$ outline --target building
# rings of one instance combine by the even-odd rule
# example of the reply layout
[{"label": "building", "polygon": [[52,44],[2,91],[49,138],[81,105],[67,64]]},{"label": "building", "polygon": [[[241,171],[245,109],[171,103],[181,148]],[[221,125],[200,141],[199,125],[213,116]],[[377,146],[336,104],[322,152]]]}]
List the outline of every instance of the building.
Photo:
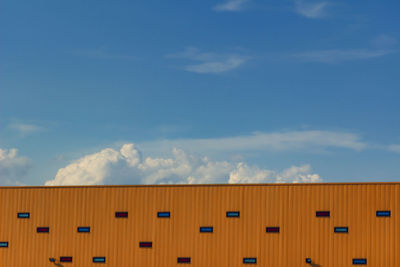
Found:
[{"label": "building", "polygon": [[110,266],[114,267],[145,266],[149,267],[189,265],[203,267],[266,266],[295,267],[300,266],[341,267],[359,265],[390,267],[400,266],[400,183],[362,183],[358,184],[271,184],[249,185],[174,185],[140,186],[83,186],[61,187],[0,187],[0,267],[89,266]]}]

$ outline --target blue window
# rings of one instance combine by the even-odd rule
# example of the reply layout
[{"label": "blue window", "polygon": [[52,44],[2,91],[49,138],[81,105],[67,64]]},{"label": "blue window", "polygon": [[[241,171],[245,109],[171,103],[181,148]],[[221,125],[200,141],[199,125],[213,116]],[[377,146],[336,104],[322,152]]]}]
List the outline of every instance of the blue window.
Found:
[{"label": "blue window", "polygon": [[169,211],[165,211],[163,212],[158,212],[157,215],[158,218],[170,218],[170,213]]},{"label": "blue window", "polygon": [[9,244],[8,242],[0,242],[0,247],[5,248],[7,248]]},{"label": "blue window", "polygon": [[17,217],[21,219],[26,219],[30,218],[30,213],[26,212],[21,213],[23,212],[19,213],[18,212]]},{"label": "blue window", "polygon": [[385,211],[376,211],[376,216],[379,217],[390,217],[391,215],[391,211],[387,210]]},{"label": "blue window", "polygon": [[334,230],[335,233],[348,233],[348,227],[335,227]]},{"label": "blue window", "polygon": [[312,263],[311,258],[306,258],[305,261],[306,263],[311,264]]},{"label": "blue window", "polygon": [[106,258],[104,257],[93,257],[93,263],[105,263],[106,262]]},{"label": "blue window", "polygon": [[366,265],[367,263],[367,259],[353,259],[353,265]]},{"label": "blue window", "polygon": [[83,233],[90,233],[90,227],[86,226],[82,227],[78,227],[77,230],[78,232]]},{"label": "blue window", "polygon": [[209,226],[205,227],[200,227],[200,232],[205,233],[212,233],[213,231],[213,227]]},{"label": "blue window", "polygon": [[189,257],[178,257],[177,259],[177,263],[181,263],[190,264],[191,262],[191,258]]},{"label": "blue window", "polygon": [[240,212],[238,211],[227,211],[226,213],[226,217],[240,217]]},{"label": "blue window", "polygon": [[257,263],[257,259],[255,258],[243,258],[243,263],[246,264],[255,264]]}]

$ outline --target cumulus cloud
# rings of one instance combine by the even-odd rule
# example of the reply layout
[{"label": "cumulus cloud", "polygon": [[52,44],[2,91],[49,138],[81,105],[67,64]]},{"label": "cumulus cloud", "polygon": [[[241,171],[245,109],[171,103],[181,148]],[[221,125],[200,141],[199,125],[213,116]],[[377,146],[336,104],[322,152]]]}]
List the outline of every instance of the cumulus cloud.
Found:
[{"label": "cumulus cloud", "polygon": [[10,149],[0,149],[0,185],[22,185],[22,183],[18,181],[21,178],[26,175],[27,172],[30,167],[30,162],[28,158],[24,157],[18,155],[18,150],[14,148]]},{"label": "cumulus cloud", "polygon": [[281,172],[250,166],[243,162],[235,163],[227,161],[213,161],[206,157],[201,157],[188,154],[183,150],[174,148],[170,156],[162,158],[148,157],[142,157],[140,151],[132,144],[124,144],[119,151],[111,148],[104,149],[99,152],[85,156],[71,163],[66,167],[59,169],[54,179],[47,181],[44,185],[85,185],[108,184],[168,184],[185,183],[189,184],[220,183],[262,183],[285,182],[317,182],[321,180],[318,174],[313,174],[309,165],[299,166],[293,166],[288,169]]},{"label": "cumulus cloud", "polygon": [[229,0],[217,5],[213,8],[216,11],[230,11],[230,12],[234,11],[238,11],[242,10],[244,6],[250,0]]},{"label": "cumulus cloud", "polygon": [[324,1],[311,1],[307,0],[307,1],[302,0],[299,0],[295,1],[295,10],[298,14],[303,16],[307,18],[315,19],[318,18],[322,18],[326,16],[326,10],[329,5],[329,3]]},{"label": "cumulus cloud", "polygon": [[184,66],[184,70],[191,72],[202,74],[207,74],[211,73],[216,74],[226,72],[237,68],[249,60],[249,57],[243,55],[237,54],[222,54],[206,52],[202,52],[198,49],[193,47],[188,47],[183,52],[172,54],[167,55],[167,58],[175,58],[189,60],[193,62],[188,64]]}]

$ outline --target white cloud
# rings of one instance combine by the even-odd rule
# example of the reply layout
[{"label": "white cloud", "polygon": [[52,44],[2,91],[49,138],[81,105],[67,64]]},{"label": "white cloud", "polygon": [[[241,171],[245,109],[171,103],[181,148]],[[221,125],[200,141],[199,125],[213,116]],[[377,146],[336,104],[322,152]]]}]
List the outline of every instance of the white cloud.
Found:
[{"label": "white cloud", "polygon": [[141,157],[141,152],[137,150],[133,144],[124,144],[119,151],[111,148],[107,148],[97,153],[87,155],[75,161],[58,171],[54,179],[46,182],[45,185],[84,185],[107,184],[121,184],[125,183],[134,184],[186,183],[254,183],[277,182],[315,182],[320,180],[319,175],[311,173],[311,168],[307,165],[297,167],[295,166],[281,172],[250,166],[243,162],[236,163],[225,161],[213,161],[206,157],[200,158],[201,157],[187,154],[184,150],[173,148],[171,156],[162,158]]},{"label": "white cloud", "polygon": [[187,48],[183,52],[174,54],[167,55],[168,58],[177,58],[184,59],[192,61],[197,63],[192,63],[185,66],[184,70],[197,73],[203,74],[212,73],[216,74],[226,72],[237,68],[249,60],[249,57],[237,54],[221,54],[205,52],[202,52],[196,48],[191,47]]},{"label": "white cloud", "polygon": [[280,172],[272,171],[273,170],[260,169],[256,166],[249,166],[242,162],[237,164],[236,168],[230,174],[229,179],[229,183],[262,183],[269,182],[284,183],[317,182],[321,182],[322,180],[319,175],[311,172],[311,167],[308,165],[297,166],[293,166]]},{"label": "white cloud", "polygon": [[9,128],[17,132],[22,135],[27,135],[42,131],[45,129],[43,127],[31,124],[21,123],[13,123],[7,126]]},{"label": "white cloud", "polygon": [[332,63],[345,61],[356,60],[362,60],[375,58],[383,56],[394,52],[391,50],[384,50],[362,49],[355,49],[345,50],[335,49],[333,50],[324,50],[310,51],[301,53],[294,55],[294,57],[305,61],[311,62]]},{"label": "white cloud", "polygon": [[389,145],[388,148],[389,151],[400,153],[400,144],[391,144],[393,145]]},{"label": "white cloud", "polygon": [[304,151],[311,150],[322,150],[331,147],[350,149],[359,151],[366,148],[367,144],[361,141],[360,136],[353,133],[329,131],[316,131],[302,131],[280,132],[259,132],[249,135],[217,138],[197,139],[187,139],[165,140],[154,141],[141,144],[147,149],[154,150],[162,148],[168,149],[172,147],[176,147],[193,152],[203,152],[208,153],[214,151],[248,151],[253,150],[264,151],[269,150],[273,151],[296,150],[300,150]]},{"label": "white cloud", "polygon": [[326,16],[326,10],[329,5],[331,5],[327,2],[323,1],[311,1],[311,2],[307,0],[306,1],[302,0],[297,0],[295,3],[295,11],[299,14],[305,17],[313,19],[318,18],[322,18]]},{"label": "white cloud", "polygon": [[242,10],[244,6],[249,0],[228,0],[223,3],[216,5],[213,9],[217,11],[238,11]]},{"label": "white cloud", "polygon": [[18,150],[14,148],[10,149],[0,149],[0,185],[21,185],[23,184],[17,180],[21,179],[21,178],[26,175],[27,171],[30,167],[30,161],[28,158],[19,156],[18,154]]}]

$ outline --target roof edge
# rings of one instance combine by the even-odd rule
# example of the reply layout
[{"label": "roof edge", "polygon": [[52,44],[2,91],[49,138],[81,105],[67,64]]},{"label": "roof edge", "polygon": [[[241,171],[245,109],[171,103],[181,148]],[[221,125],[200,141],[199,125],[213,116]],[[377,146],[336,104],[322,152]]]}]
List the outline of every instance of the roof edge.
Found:
[{"label": "roof edge", "polygon": [[76,185],[54,186],[0,186],[0,190],[3,189],[56,189],[89,188],[119,188],[123,187],[128,188],[139,188],[143,187],[147,188],[162,187],[216,187],[221,187],[225,186],[230,187],[247,186],[245,187],[262,186],[330,186],[363,185],[400,185],[400,181],[398,182],[355,182],[321,183],[270,183],[238,184],[173,184],[139,185]]}]

